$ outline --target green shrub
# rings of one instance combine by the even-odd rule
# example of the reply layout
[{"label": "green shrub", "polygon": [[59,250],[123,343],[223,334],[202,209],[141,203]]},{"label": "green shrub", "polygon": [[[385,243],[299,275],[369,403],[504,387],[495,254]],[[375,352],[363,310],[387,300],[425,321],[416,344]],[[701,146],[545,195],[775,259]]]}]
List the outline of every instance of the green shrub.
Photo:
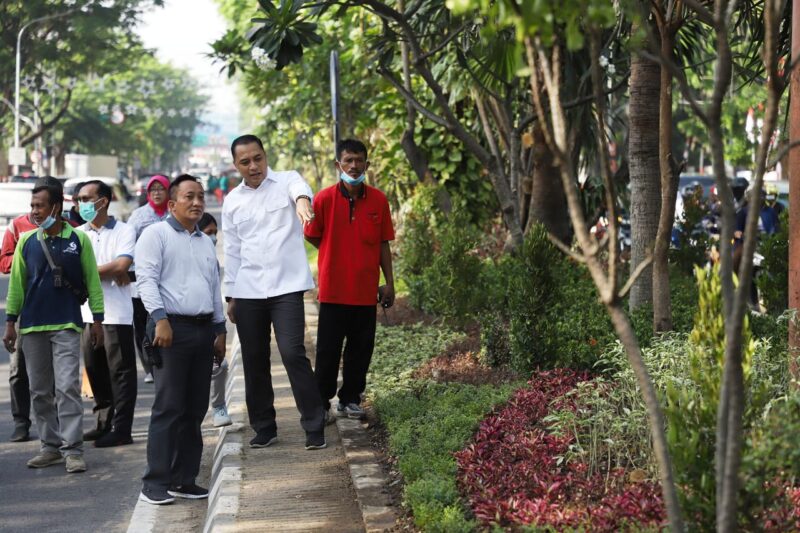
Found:
[{"label": "green shrub", "polygon": [[[724,337],[718,272],[699,271],[700,302],[691,334],[673,333],[654,338],[649,346],[643,348],[644,359],[664,408],[668,439],[685,515],[693,528],[699,531],[713,529],[715,500],[714,459],[716,412],[719,395]],[[615,343],[599,358],[595,368],[602,373],[597,379],[580,385],[572,392],[579,407],[576,412],[554,412],[548,418],[552,431],[572,435],[576,441],[563,460],[587,462],[590,472],[616,466],[644,469],[653,479],[657,479],[657,468],[653,457],[645,408],[633,373],[621,344]],[[782,465],[787,468],[789,457],[780,458],[769,449],[793,446],[796,433],[775,431],[780,422],[764,415],[770,412],[770,403],[787,392],[788,360],[785,350],[774,349],[769,338],[755,338],[746,322],[744,326],[744,365],[747,394],[745,399],[743,463],[741,474],[743,481],[741,517],[758,516],[772,501],[755,487],[774,478],[766,476]],[[771,331],[780,336],[787,320],[752,316],[760,331]],[[775,463],[764,463],[771,455],[775,457]],[[772,428],[761,421],[772,420]],[[757,441],[760,447],[760,452],[753,447]]]},{"label": "green shrub", "polygon": [[762,237],[759,247],[759,251],[764,257],[759,274],[756,279],[760,294],[768,311],[772,314],[782,314],[788,307],[788,255],[789,245],[788,210],[784,210],[780,218],[779,231],[772,235]]}]

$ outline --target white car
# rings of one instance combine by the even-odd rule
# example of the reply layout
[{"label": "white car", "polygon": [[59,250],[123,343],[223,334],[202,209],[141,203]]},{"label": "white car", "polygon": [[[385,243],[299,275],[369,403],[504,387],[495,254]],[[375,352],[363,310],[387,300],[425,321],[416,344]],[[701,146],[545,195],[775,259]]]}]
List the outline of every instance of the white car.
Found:
[{"label": "white car", "polygon": [[5,233],[6,229],[13,219],[19,216],[30,212],[31,194],[34,184],[33,182],[10,182],[8,183],[0,183],[0,240]]},{"label": "white car", "polygon": [[88,177],[84,178],[72,178],[65,180],[64,187],[65,205],[72,201],[72,197],[77,193],[76,186],[91,181],[98,180],[103,182],[110,186],[112,190],[112,200],[108,210],[109,214],[119,220],[127,221],[133,211],[137,206],[133,196],[118,178],[110,177]]}]

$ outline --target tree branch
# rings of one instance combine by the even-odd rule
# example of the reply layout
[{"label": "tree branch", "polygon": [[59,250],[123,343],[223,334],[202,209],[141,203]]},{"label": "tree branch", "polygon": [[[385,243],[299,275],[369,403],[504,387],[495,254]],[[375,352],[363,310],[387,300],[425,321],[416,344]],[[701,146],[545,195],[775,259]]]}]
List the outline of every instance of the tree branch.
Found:
[{"label": "tree branch", "polygon": [[550,242],[555,246],[562,252],[577,262],[584,264],[587,262],[586,256],[577,252],[573,250],[552,233],[548,232],[547,236]]},{"label": "tree branch", "polygon": [[696,0],[683,0],[684,4],[692,10],[696,15],[699,20],[708,25],[712,27],[715,25],[714,17],[712,13],[704,6],[700,2]]},{"label": "tree branch", "polygon": [[44,121],[38,131],[32,133],[20,141],[20,145],[22,146],[26,145],[41,136],[45,132],[52,128],[63,116],[66,112],[70,104],[72,93],[72,89],[67,89],[67,94],[59,110],[51,119]]},{"label": "tree branch", "polygon": [[471,23],[471,20],[462,24],[459,28],[454,31],[449,35],[440,43],[428,52],[424,53],[421,57],[417,58],[417,61],[424,61],[437,53],[443,49],[454,39],[464,31]]},{"label": "tree branch", "polygon": [[451,127],[449,122],[432,111],[419,102],[403,85],[389,70],[382,67],[378,67],[377,72],[389,82],[418,112],[436,124],[447,129]]},{"label": "tree branch", "polygon": [[674,79],[678,81],[682,93],[689,103],[697,117],[707,126],[709,122],[709,118],[704,110],[695,97],[682,69],[678,68],[674,63],[664,58],[659,54],[653,54],[644,50],[640,52],[641,56],[651,61],[655,62],[668,69]]},{"label": "tree branch", "polygon": [[617,296],[621,299],[624,299],[630,291],[636,281],[653,262],[653,258],[652,254],[648,254],[635,268],[624,285],[619,292]]}]

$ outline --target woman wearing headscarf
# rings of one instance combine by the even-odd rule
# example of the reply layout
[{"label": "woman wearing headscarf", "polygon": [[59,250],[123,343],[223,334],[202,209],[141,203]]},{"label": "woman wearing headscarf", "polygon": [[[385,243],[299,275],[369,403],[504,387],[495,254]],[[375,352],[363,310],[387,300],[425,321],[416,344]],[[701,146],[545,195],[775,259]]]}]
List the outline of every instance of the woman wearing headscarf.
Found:
[{"label": "woman wearing headscarf", "polygon": [[[133,211],[127,223],[135,228],[137,241],[144,229],[152,224],[165,219],[169,215],[167,207],[169,198],[168,191],[170,182],[168,178],[162,175],[154,175],[149,180],[146,187],[147,197],[147,203]],[[134,331],[134,341],[137,353],[146,374],[144,381],[148,383],[153,383],[152,369],[147,356],[143,349],[142,344],[145,334],[145,329],[147,318],[147,313],[136,289],[137,284],[133,283]],[[135,257],[129,273],[132,281],[135,281]]]}]

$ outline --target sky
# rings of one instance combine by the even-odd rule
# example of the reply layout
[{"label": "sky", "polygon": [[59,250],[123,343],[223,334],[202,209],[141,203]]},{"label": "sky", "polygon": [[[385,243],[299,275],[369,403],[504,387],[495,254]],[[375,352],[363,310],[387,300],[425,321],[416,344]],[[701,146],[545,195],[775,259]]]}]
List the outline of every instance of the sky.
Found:
[{"label": "sky", "polygon": [[203,55],[211,51],[209,43],[215,41],[226,32],[226,24],[213,0],[166,0],[163,8],[154,9],[143,16],[138,32],[146,47],[155,49],[159,59],[169,62],[177,67],[187,68],[202,85],[210,98],[203,120],[219,127],[219,134],[224,136],[227,142],[238,134],[239,104],[235,84],[227,81],[225,74],[219,74],[220,64],[215,65]]}]

